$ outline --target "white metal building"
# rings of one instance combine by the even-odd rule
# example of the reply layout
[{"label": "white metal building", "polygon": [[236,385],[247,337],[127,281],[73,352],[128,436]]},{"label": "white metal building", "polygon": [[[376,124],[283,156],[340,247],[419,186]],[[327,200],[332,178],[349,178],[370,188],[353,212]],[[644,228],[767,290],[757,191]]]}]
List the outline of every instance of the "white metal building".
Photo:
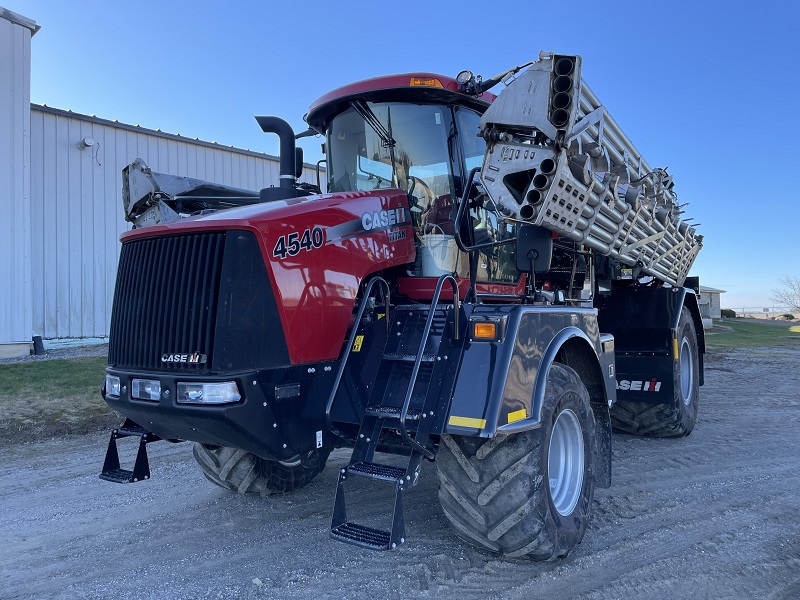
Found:
[{"label": "white metal building", "polygon": [[[130,227],[123,219],[121,196],[121,168],[141,157],[154,171],[195,178],[252,190],[279,184],[279,162],[277,157],[179,136],[30,103],[30,39],[39,28],[35,22],[0,7],[0,215],[0,356],[28,354],[33,334],[48,338],[106,337],[108,331],[119,250],[119,235]],[[307,165],[301,181],[316,182],[315,167]]]},{"label": "white metal building", "polygon": [[701,285],[699,289],[700,295],[698,299],[698,303],[705,327],[712,327],[712,319],[717,319],[721,318],[721,294],[727,292],[724,290]]}]

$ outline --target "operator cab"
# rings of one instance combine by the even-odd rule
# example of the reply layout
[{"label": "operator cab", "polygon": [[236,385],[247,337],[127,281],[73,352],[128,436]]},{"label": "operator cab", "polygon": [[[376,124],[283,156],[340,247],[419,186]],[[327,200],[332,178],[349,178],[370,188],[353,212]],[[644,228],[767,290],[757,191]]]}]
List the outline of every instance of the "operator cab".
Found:
[{"label": "operator cab", "polygon": [[[458,200],[462,195],[468,172],[483,163],[486,142],[477,134],[480,117],[493,97],[487,93],[477,97],[461,93],[455,80],[439,76],[400,75],[374,79],[350,85],[330,93],[312,106],[306,118],[310,126],[326,135],[328,192],[366,191],[398,188],[404,191],[408,199],[417,250],[416,262],[406,266],[408,278],[437,278],[446,272],[466,281],[469,277],[469,255],[458,249],[455,238],[455,220]],[[516,268],[513,243],[480,250],[477,261],[477,283],[520,286],[520,273]],[[475,238],[473,243],[493,242],[516,237],[517,223],[500,222],[495,212],[478,205],[470,210],[473,227],[467,233]],[[398,284],[413,296],[420,285],[400,279]]]}]

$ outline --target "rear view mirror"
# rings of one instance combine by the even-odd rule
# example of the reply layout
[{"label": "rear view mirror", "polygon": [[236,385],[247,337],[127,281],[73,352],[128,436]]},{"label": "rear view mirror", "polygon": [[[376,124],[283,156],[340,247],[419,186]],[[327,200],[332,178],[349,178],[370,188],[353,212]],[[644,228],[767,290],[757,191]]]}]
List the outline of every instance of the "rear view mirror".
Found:
[{"label": "rear view mirror", "polygon": [[299,179],[301,177],[303,170],[304,155],[302,147],[295,147],[295,178]]},{"label": "rear view mirror", "polygon": [[524,224],[519,226],[516,245],[516,268],[522,272],[530,272],[543,273],[550,270],[553,245],[551,231],[538,226]]}]

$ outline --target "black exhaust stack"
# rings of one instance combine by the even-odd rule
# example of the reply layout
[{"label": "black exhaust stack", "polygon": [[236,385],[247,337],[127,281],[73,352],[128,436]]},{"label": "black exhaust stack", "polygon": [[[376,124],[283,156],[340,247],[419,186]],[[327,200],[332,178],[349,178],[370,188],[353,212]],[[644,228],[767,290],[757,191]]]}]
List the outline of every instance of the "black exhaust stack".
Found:
[{"label": "black exhaust stack", "polygon": [[260,192],[261,201],[268,201],[292,198],[305,194],[296,189],[296,156],[295,137],[293,129],[285,120],[271,116],[257,116],[256,119],[263,132],[278,134],[280,141],[280,187],[263,188]]}]

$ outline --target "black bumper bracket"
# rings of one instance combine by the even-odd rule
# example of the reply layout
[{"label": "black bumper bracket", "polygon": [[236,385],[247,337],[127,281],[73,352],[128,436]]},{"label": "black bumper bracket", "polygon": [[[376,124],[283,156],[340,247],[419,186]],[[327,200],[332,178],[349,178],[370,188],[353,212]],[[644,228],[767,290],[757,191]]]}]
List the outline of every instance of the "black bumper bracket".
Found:
[{"label": "black bumper bracket", "polygon": [[[122,426],[112,431],[102,471],[99,477],[104,480],[119,483],[131,483],[145,480],[150,478],[150,472],[146,446],[149,443],[163,439],[143,428],[130,419],[126,419]],[[120,468],[120,464],[116,440],[123,437],[137,436],[140,438],[138,451],[132,471]]]}]

